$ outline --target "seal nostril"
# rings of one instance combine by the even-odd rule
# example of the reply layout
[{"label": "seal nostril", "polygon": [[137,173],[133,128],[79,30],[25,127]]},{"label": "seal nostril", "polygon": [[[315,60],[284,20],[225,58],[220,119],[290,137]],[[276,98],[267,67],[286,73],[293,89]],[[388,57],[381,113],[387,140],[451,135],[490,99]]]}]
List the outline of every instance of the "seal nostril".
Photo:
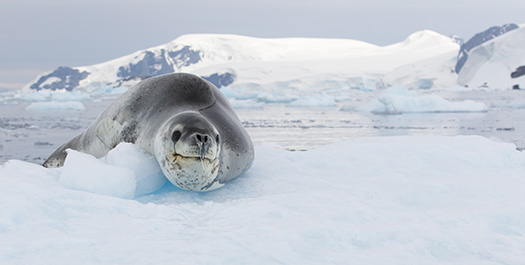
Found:
[{"label": "seal nostril", "polygon": [[210,137],[207,135],[195,134],[195,138],[197,142],[204,143],[208,143],[210,141]]},{"label": "seal nostril", "polygon": [[173,132],[172,137],[172,141],[175,143],[179,140],[182,134],[180,131],[177,130]]},{"label": "seal nostril", "polygon": [[215,139],[217,144],[220,142],[220,138],[218,134]]}]

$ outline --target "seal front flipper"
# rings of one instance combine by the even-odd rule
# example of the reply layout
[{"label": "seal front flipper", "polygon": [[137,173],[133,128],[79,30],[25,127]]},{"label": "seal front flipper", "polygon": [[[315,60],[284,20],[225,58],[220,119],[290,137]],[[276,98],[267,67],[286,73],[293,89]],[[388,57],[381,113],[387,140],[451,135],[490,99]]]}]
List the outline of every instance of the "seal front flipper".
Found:
[{"label": "seal front flipper", "polygon": [[119,122],[109,118],[104,118],[96,124],[95,130],[95,134],[99,141],[93,141],[91,140],[92,131],[87,131],[77,136],[68,142],[64,144],[55,151],[50,156],[42,165],[49,168],[60,167],[64,164],[67,155],[66,149],[71,149],[90,154],[96,157],[102,157],[110,150],[120,143],[121,139],[121,133],[124,129],[125,126],[121,125]]},{"label": "seal front flipper", "polygon": [[96,135],[99,140],[110,150],[114,148],[120,141],[120,133],[122,130],[122,124],[110,118],[104,118],[97,124],[96,129]]}]

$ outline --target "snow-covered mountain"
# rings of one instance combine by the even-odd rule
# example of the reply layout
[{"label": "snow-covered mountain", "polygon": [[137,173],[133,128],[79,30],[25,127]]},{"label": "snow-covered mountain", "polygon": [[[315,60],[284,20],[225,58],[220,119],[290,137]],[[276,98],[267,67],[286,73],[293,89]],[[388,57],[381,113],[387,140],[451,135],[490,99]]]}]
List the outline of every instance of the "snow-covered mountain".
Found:
[{"label": "snow-covered mountain", "polygon": [[521,88],[525,88],[525,55],[525,27],[520,27],[480,45],[471,50],[468,58],[458,75],[458,84],[466,86],[474,89],[481,88],[502,89]]},{"label": "snow-covered mountain", "polygon": [[455,68],[455,72],[459,73],[467,60],[469,54],[471,50],[480,45],[486,42],[506,33],[510,31],[518,28],[518,25],[514,24],[507,24],[500,27],[498,26],[494,26],[482,32],[478,33],[466,42],[467,43],[462,44],[458,55],[458,59]]},{"label": "snow-covered mountain", "polygon": [[[383,78],[390,73],[394,73],[392,78],[388,79],[386,86],[401,81],[417,84],[419,77],[413,75],[410,68],[443,68],[439,62],[453,60],[460,47],[455,40],[432,31],[426,30],[412,34],[402,42],[386,46],[379,46],[357,40],[339,39],[288,38],[276,39],[266,39],[232,35],[195,34],[182,36],[169,43],[136,52],[126,56],[95,65],[79,67],[60,67],[51,72],[40,75],[35,81],[25,86],[24,90],[60,89],[93,91],[108,86],[117,87],[130,85],[150,76],[182,71],[196,73],[211,81],[219,87],[224,86],[258,88],[262,86],[278,89],[284,87],[295,89],[343,88],[372,89],[380,88],[385,86]],[[440,79],[439,69],[437,75],[425,76],[425,81],[421,84],[422,88],[433,87],[433,80]],[[445,72],[449,80],[451,65],[446,67]],[[400,78],[405,72],[402,67],[407,67],[408,77]]]},{"label": "snow-covered mountain", "polygon": [[219,87],[228,87],[228,93],[238,98],[253,98],[256,94],[262,101],[277,102],[307,94],[325,94],[335,90],[342,91],[350,89],[370,90],[401,85],[411,89],[426,89],[448,87],[458,84],[472,88],[508,89],[525,86],[525,45],[525,30],[512,23],[501,27],[492,27],[477,34],[461,46],[457,37],[448,37],[429,30],[414,33],[401,42],[386,46],[380,46],[356,40],[344,39],[289,38],[267,39],[234,35],[202,34],[184,35],[166,44],[146,49],[101,64],[79,67],[59,67],[53,71],[41,75],[24,87],[24,91],[39,90],[81,90],[89,92],[108,87],[130,86],[148,77],[175,72],[190,72],[200,75]]}]

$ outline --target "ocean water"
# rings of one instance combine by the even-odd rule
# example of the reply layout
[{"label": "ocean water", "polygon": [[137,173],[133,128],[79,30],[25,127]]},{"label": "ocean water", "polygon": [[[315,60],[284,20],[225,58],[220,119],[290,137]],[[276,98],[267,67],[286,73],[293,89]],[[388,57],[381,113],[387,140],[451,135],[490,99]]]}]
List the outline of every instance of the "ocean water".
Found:
[{"label": "ocean water", "polygon": [[[377,94],[371,92],[338,102],[339,107],[324,108],[314,107],[291,107],[286,104],[265,104],[252,109],[244,108],[236,110],[239,117],[256,145],[266,142],[274,142],[291,151],[307,150],[328,144],[356,138],[378,136],[423,135],[478,135],[515,144],[517,149],[521,150],[525,149],[524,131],[525,127],[525,91],[431,91],[450,101],[462,101],[467,99],[485,103],[488,107],[488,112],[426,113],[405,113],[397,115],[379,115],[365,112],[340,110],[343,105],[355,109],[373,99]],[[59,146],[84,131],[95,119],[118,95],[101,95],[82,102],[86,109],[54,110],[25,110],[33,102],[20,100],[1,100],[0,109],[0,164],[12,158],[40,164]]]}]

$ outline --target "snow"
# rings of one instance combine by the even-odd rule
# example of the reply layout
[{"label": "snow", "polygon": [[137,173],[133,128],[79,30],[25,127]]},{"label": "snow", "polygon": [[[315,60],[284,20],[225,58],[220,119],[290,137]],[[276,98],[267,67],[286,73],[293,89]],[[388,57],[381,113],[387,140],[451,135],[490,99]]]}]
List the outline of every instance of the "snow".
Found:
[{"label": "snow", "polygon": [[[12,160],[0,165],[0,202],[0,264],[208,264],[511,264],[521,264],[525,245],[525,195],[522,188],[525,184],[525,154],[515,150],[515,146],[477,136],[437,137],[401,137],[360,138],[304,152],[288,152],[275,145],[265,144],[256,148],[256,161],[249,172],[216,191],[204,193],[181,191],[168,183],[152,194],[127,199],[72,189],[62,185],[60,180],[66,169],[46,169],[30,163]],[[69,165],[70,174],[88,178],[84,161],[100,168],[100,160],[88,161],[83,156],[77,163]],[[101,170],[89,178],[91,182],[99,181]],[[124,189],[116,185],[115,191]]]},{"label": "snow", "polygon": [[[413,112],[419,113],[438,112],[485,112],[489,109],[484,103],[476,102],[470,100],[466,100],[459,102],[452,102],[445,99],[438,95],[432,94],[419,96],[415,91],[408,90],[405,86],[399,86],[384,90],[379,96],[368,103],[358,108],[359,111],[376,113],[377,114],[397,114]],[[353,110],[353,108],[343,106],[341,110]]]},{"label": "snow", "polygon": [[457,84],[457,75],[453,70],[457,61],[457,57],[458,51],[452,51],[450,53],[423,60],[396,68],[392,71],[386,74],[383,79],[385,86],[396,86],[403,85],[411,89],[435,89],[453,86]]},{"label": "snow", "polygon": [[[450,85],[455,84],[455,78],[449,69],[443,69],[442,62],[448,62],[456,56],[460,46],[449,38],[432,31],[425,30],[413,34],[401,43],[381,47],[352,40],[314,39],[265,39],[247,38],[240,36],[204,35],[191,35],[183,36],[191,46],[197,49],[206,49],[206,60],[211,60],[209,54],[218,51],[226,53],[215,58],[216,62],[209,61],[200,63],[181,70],[193,72],[202,75],[208,75],[214,72],[233,72],[237,77],[233,87],[251,86],[258,85],[262,88],[258,93],[263,93],[277,89],[281,90],[290,90],[297,89],[303,91],[334,89],[344,86],[364,90],[373,90],[383,88],[383,78],[391,72],[396,71],[396,79],[406,75],[413,79],[419,78],[410,69],[403,70],[395,70],[404,66],[414,64],[426,69],[424,79],[437,79],[436,86],[441,84]],[[222,48],[210,49],[208,45],[217,45]]]},{"label": "snow", "polygon": [[58,101],[48,101],[44,102],[34,102],[28,105],[25,109],[30,111],[49,110],[83,110],[85,109],[84,105],[80,102],[76,101],[66,101],[62,102]]}]

